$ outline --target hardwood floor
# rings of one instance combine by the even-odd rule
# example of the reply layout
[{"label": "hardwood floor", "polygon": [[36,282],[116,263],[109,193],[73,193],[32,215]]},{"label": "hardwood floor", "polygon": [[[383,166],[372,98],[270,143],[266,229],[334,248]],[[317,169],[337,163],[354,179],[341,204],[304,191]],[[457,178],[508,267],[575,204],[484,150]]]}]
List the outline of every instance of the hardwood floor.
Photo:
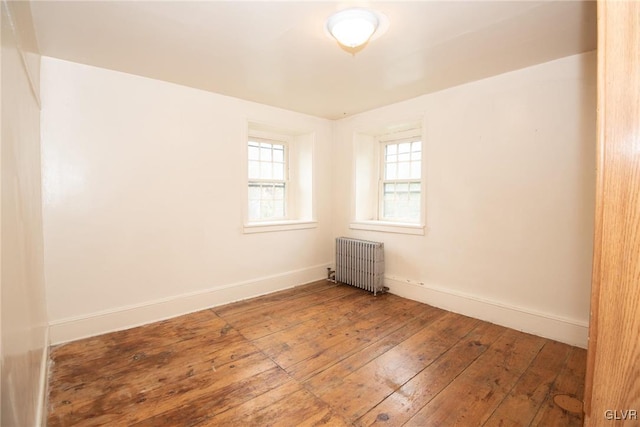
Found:
[{"label": "hardwood floor", "polygon": [[375,296],[355,288],[324,281],[128,330],[61,345],[52,349],[48,423],[49,427],[78,425],[141,426],[369,426],[582,426],[582,414],[569,413],[553,403],[553,395],[566,394],[582,399],[586,354],[584,350],[445,311],[389,294]]}]

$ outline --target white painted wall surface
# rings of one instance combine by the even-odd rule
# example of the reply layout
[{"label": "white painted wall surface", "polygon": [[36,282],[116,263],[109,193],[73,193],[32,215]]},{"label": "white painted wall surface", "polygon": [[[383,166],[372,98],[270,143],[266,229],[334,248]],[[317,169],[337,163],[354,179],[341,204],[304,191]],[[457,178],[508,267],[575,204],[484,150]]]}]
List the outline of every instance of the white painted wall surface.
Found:
[{"label": "white painted wall surface", "polygon": [[[335,126],[334,155],[334,234],[384,241],[387,282],[393,292],[487,320],[579,345],[586,346],[590,288],[595,172],[595,52],[569,57],[475,82],[378,109],[339,121]],[[426,124],[424,140],[426,168],[426,236],[418,236],[355,230],[348,228],[353,216],[353,134],[404,121],[422,115]]]},{"label": "white painted wall surface", "polygon": [[[45,57],[42,61],[42,102],[45,262],[52,341],[59,342],[155,320],[315,280],[326,276],[325,268],[332,260],[331,227],[331,171],[324,167],[330,163],[332,129],[330,121],[155,80]],[[315,200],[317,228],[266,233],[243,234],[244,170],[247,120],[315,134]]]},{"label": "white painted wall surface", "polygon": [[1,362],[1,408],[0,425],[7,427],[19,427],[40,425],[45,390],[48,347],[43,260],[40,151],[40,110],[37,97],[39,61],[33,60],[38,55],[29,42],[33,37],[28,3],[7,3],[1,2],[2,14],[1,89],[1,225],[0,230],[1,252],[0,306],[1,330],[0,358]]},{"label": "white painted wall surface", "polygon": [[[386,242],[387,283],[395,293],[466,314],[577,345],[586,345],[591,264],[595,154],[595,53],[569,57],[424,96],[334,122],[154,80],[44,57],[42,66],[45,265],[52,341],[61,342],[164,318],[324,277],[324,268],[333,258],[333,238],[341,234]],[[353,208],[353,134],[413,120],[424,116],[427,181],[426,235],[406,235],[349,229]],[[242,234],[244,137],[248,120],[315,134],[315,203],[318,228],[282,232]]]}]

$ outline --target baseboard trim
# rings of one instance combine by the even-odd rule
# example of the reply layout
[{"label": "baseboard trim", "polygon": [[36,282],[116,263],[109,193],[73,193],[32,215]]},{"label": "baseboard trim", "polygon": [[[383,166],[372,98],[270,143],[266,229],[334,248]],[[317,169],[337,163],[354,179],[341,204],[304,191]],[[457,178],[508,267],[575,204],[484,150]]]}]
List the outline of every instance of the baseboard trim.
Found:
[{"label": "baseboard trim", "polygon": [[47,417],[48,413],[47,409],[48,403],[48,395],[49,365],[49,339],[50,333],[48,325],[45,329],[44,346],[43,344],[42,358],[40,364],[40,372],[37,407],[35,422],[36,427],[42,427],[47,425]]},{"label": "baseboard trim", "polygon": [[170,318],[225,304],[250,298],[297,286],[326,278],[326,270],[331,264],[324,264],[241,282],[220,286],[206,290],[179,295],[169,298],[155,300],[140,304],[126,306],[87,315],[64,319],[50,322],[50,337],[52,345],[60,344],[102,334],[130,328]]},{"label": "baseboard trim", "polygon": [[424,284],[418,284],[405,280],[387,277],[384,282],[389,288],[389,292],[399,296],[422,302],[437,307],[518,330],[583,348],[587,348],[588,330],[588,323],[582,321],[566,318],[482,298],[476,296],[453,291]]}]

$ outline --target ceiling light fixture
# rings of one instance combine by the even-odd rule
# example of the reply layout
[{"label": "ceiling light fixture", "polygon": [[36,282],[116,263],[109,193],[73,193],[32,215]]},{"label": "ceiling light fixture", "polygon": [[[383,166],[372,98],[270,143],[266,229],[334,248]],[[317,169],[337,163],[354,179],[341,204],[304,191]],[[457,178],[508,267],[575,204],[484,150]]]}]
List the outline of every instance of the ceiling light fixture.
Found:
[{"label": "ceiling light fixture", "polygon": [[354,54],[366,45],[378,28],[380,24],[380,15],[370,10],[362,8],[350,8],[335,13],[329,17],[326,24],[326,28],[329,34],[346,50]]}]

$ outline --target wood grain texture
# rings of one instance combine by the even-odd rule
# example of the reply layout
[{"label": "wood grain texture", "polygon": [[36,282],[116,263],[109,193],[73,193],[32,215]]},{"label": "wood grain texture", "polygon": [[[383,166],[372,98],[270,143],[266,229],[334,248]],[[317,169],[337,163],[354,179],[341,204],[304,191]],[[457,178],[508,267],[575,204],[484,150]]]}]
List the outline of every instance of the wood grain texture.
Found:
[{"label": "wood grain texture", "polygon": [[538,411],[532,423],[533,426],[550,427],[578,426],[582,425],[582,413],[576,414],[564,410],[554,402],[552,396],[557,395],[566,395],[578,398],[583,395],[584,389],[584,381],[586,362],[586,352],[572,348],[558,376],[552,385],[551,391]]},{"label": "wood grain texture", "polygon": [[599,43],[598,48],[598,165],[597,194],[589,352],[585,400],[586,426],[639,425],[640,420],[608,420],[605,412],[634,410],[640,413],[640,313],[638,309],[640,298],[640,1],[599,1],[598,6]]},{"label": "wood grain texture", "polygon": [[52,349],[52,373],[50,381],[48,426],[274,426],[463,425],[512,426],[547,425],[579,426],[580,416],[570,416],[553,403],[553,395],[561,392],[581,397],[586,351],[387,294],[375,297],[364,290],[321,282],[136,328],[66,344]]}]

